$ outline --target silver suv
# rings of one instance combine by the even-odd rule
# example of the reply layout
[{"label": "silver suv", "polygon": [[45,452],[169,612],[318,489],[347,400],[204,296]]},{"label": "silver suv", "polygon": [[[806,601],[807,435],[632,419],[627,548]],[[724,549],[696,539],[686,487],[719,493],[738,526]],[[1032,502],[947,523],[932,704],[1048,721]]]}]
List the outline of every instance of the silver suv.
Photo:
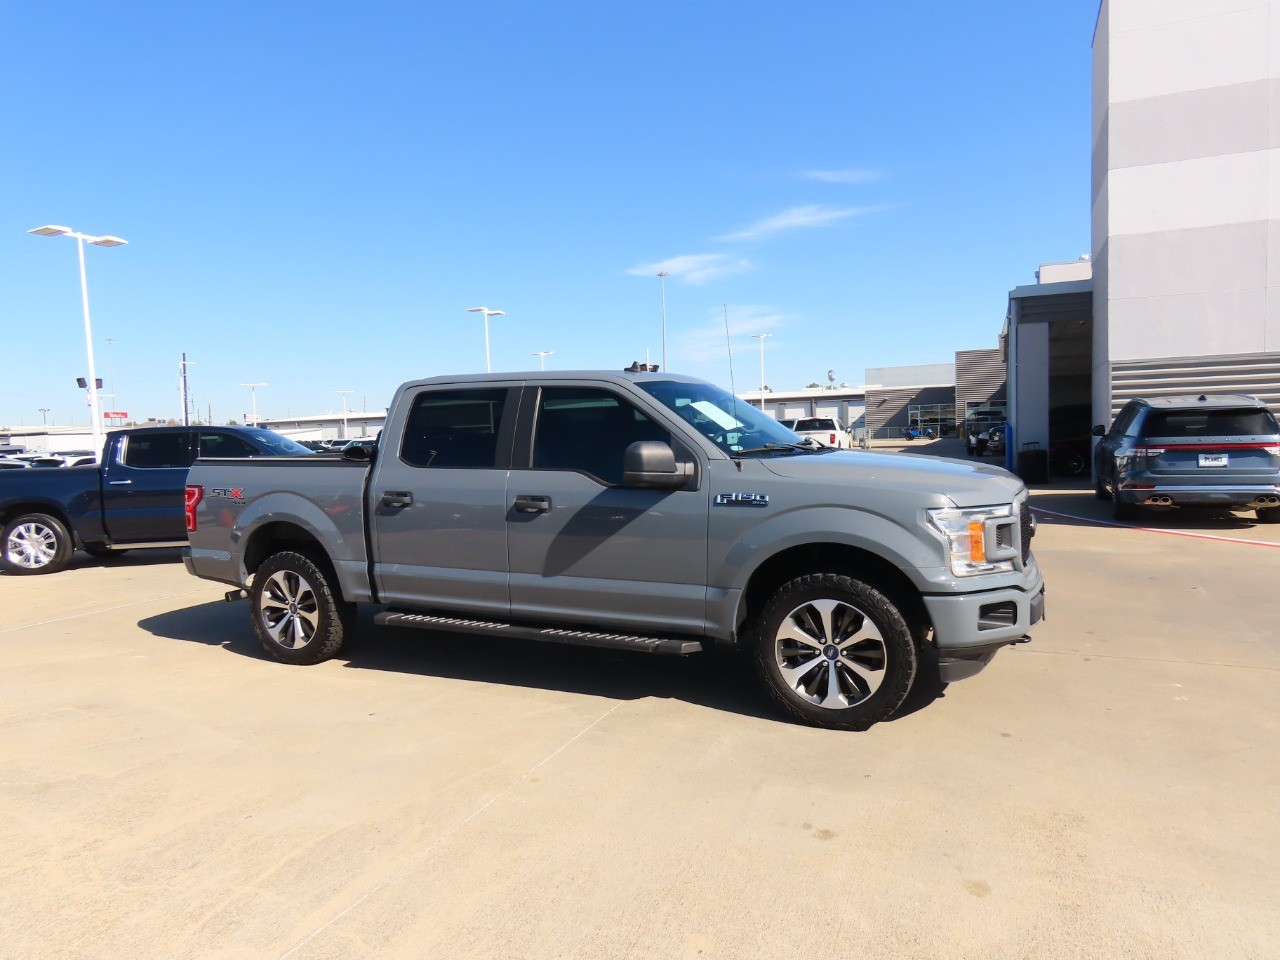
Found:
[{"label": "silver suv", "polygon": [[1133,520],[1140,507],[1218,506],[1229,509],[1254,509],[1260,523],[1280,523],[1280,426],[1266,404],[1254,397],[1236,394],[1210,397],[1204,395],[1129,400],[1108,431],[1100,425],[1093,428],[1093,435],[1102,438],[1094,450],[1095,493],[1099,500],[1112,500],[1116,520]]}]

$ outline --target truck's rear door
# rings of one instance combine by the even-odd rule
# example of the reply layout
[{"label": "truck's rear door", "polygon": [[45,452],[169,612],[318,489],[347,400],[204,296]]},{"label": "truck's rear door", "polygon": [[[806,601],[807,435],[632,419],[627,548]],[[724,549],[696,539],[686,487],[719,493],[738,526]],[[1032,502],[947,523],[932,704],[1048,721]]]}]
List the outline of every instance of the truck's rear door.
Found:
[{"label": "truck's rear door", "polygon": [[382,436],[366,505],[372,537],[375,582],[382,602],[445,609],[458,608],[505,617],[510,611],[507,559],[507,472],[519,393],[518,384],[473,386],[432,385],[398,398],[405,415],[390,422]]},{"label": "truck's rear door", "polygon": [[104,524],[112,543],[185,543],[184,491],[188,470],[195,457],[191,430],[158,428],[118,437],[102,466]]}]

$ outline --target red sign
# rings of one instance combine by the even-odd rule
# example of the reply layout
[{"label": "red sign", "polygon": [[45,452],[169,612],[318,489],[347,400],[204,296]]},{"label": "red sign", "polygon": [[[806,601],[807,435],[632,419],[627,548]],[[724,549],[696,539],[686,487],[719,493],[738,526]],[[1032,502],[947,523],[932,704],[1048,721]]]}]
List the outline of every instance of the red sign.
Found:
[{"label": "red sign", "polygon": [[128,416],[127,412],[121,411],[104,411],[102,416],[107,419],[126,419]]}]

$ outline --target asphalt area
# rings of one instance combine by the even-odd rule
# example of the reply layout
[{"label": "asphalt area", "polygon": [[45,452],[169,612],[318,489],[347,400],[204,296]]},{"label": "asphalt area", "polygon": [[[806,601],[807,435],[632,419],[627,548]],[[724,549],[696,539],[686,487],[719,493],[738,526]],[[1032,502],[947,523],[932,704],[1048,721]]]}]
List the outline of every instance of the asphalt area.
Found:
[{"label": "asphalt area", "polygon": [[1036,489],[1042,520],[1034,548],[1048,580],[1047,616],[1028,645],[1003,651],[979,676],[916,697],[902,716],[862,734],[820,731],[791,724],[773,710],[745,666],[729,657],[668,658],[374,628],[365,609],[358,638],[336,661],[304,669],[264,660],[248,626],[246,605],[221,602],[222,587],[190,578],[170,550],[103,563],[82,557],[62,575],[0,580],[0,958],[620,958],[624,957],[1275,958],[1280,940],[1280,749],[1280,550],[1280,530],[1234,514],[1142,518],[1143,529],[1111,526],[1089,489]]}]

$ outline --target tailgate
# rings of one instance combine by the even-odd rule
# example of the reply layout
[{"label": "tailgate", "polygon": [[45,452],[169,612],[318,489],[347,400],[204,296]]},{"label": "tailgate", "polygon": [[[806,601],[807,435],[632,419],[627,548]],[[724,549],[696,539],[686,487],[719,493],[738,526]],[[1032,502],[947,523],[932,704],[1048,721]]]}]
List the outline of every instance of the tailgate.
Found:
[{"label": "tailgate", "polygon": [[1274,438],[1253,440],[1238,437],[1192,438],[1149,438],[1134,452],[1144,454],[1148,475],[1155,483],[1218,484],[1273,484],[1280,481],[1280,442]]}]

